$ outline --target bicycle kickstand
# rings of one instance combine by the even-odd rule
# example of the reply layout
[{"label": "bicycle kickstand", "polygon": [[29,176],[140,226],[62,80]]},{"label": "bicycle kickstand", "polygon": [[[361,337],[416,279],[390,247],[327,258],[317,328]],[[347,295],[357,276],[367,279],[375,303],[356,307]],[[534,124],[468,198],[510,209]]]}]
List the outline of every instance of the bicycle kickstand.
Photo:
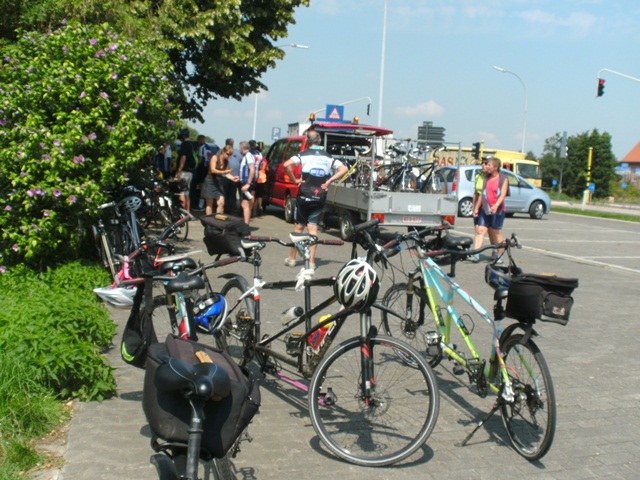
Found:
[{"label": "bicycle kickstand", "polygon": [[491,409],[488,413],[476,426],[458,446],[464,447],[476,432],[485,424],[500,407],[504,401],[500,396],[494,403]]}]

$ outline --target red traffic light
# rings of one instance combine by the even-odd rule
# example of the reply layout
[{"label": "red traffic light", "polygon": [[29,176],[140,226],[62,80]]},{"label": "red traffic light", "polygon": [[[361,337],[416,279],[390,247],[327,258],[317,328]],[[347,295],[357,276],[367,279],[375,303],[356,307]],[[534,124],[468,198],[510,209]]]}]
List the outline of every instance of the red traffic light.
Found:
[{"label": "red traffic light", "polygon": [[597,93],[597,97],[601,97],[604,93],[605,80],[599,78],[598,80]]}]

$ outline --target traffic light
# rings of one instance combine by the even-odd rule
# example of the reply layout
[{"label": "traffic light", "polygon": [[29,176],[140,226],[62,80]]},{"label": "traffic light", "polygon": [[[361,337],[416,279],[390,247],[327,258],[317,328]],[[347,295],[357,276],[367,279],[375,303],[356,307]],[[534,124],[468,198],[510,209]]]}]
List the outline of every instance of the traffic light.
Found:
[{"label": "traffic light", "polygon": [[597,93],[597,97],[601,97],[604,93],[605,80],[600,78],[598,80]]},{"label": "traffic light", "polygon": [[477,142],[472,144],[472,157],[476,159],[477,160],[479,160],[480,156],[480,142]]}]

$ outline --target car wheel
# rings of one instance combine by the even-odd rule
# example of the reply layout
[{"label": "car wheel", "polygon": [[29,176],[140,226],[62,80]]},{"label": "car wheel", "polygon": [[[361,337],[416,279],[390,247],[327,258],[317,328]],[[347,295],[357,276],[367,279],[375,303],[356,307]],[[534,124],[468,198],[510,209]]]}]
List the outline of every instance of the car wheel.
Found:
[{"label": "car wheel", "polygon": [[290,196],[292,195],[287,195],[285,200],[284,213],[284,218],[287,223],[294,223],[294,215],[295,203],[295,199]]},{"label": "car wheel", "polygon": [[510,218],[514,217],[515,213],[513,212],[506,212],[505,216],[508,218]]},{"label": "car wheel", "polygon": [[539,201],[535,201],[530,207],[529,212],[531,218],[534,219],[542,219],[542,218],[544,214],[545,210],[543,203]]},{"label": "car wheel", "polygon": [[461,217],[471,217],[473,214],[473,202],[471,198],[465,198],[461,200],[460,199],[459,206],[458,215]]}]

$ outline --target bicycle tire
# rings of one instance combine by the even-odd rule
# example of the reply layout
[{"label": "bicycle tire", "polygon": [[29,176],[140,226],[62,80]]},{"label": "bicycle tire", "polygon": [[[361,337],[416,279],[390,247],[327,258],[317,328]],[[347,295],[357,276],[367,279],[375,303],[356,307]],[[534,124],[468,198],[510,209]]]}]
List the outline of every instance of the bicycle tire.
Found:
[{"label": "bicycle tire", "polygon": [[[407,283],[402,283],[391,286],[385,293],[382,300],[382,304],[399,314],[403,319],[398,318],[382,310],[381,327],[386,335],[404,341],[420,352],[434,369],[441,361],[443,356],[439,348],[436,355],[429,354],[425,333],[432,331],[437,332],[438,330],[426,295],[421,284],[417,284],[414,289],[414,293],[409,305],[407,303]],[[411,318],[407,318],[406,312],[409,307],[411,311]]]},{"label": "bicycle tire", "polygon": [[167,455],[163,453],[159,453],[152,456],[149,462],[154,465],[156,469],[158,476],[158,480],[181,480],[176,470],[176,468],[171,458]]},{"label": "bicycle tire", "polygon": [[[233,470],[232,464],[227,455],[222,458],[216,458],[211,461],[211,468],[213,475],[213,480],[236,480],[237,478]],[[208,478],[205,474],[204,478]]]},{"label": "bicycle tire", "polygon": [[514,388],[515,398],[514,403],[506,403],[501,406],[502,419],[508,435],[515,450],[529,461],[534,461],[543,457],[551,447],[555,433],[556,415],[555,395],[550,373],[544,357],[535,343],[530,338],[522,345],[523,334],[515,334],[510,336],[502,343],[502,354],[511,380]]},{"label": "bicycle tire", "polygon": [[[189,232],[189,222],[187,221],[178,228],[175,234],[175,239],[180,242],[183,242],[187,240]],[[186,210],[180,209],[171,217],[170,224],[175,223],[186,216],[188,216]]]},{"label": "bicycle tire", "polygon": [[[153,302],[151,318],[155,334],[159,341],[164,341],[169,334],[176,335],[178,334],[178,328],[174,318],[172,319],[167,306],[167,296],[163,294],[153,297]],[[141,307],[141,311],[144,311],[144,299]]]},{"label": "bicycle tire", "polygon": [[229,354],[240,366],[244,366],[251,361],[253,354],[253,343],[256,339],[255,308],[255,300],[250,296],[245,298],[240,305],[239,300],[241,295],[249,289],[248,284],[245,279],[231,278],[222,288],[221,293],[230,308],[234,308],[227,318],[224,324],[216,336],[218,347],[226,350]]},{"label": "bicycle tire", "polygon": [[[396,463],[408,457],[421,447],[433,431],[439,412],[439,392],[435,376],[429,366],[415,349],[394,338],[379,336],[371,339],[370,357],[374,363],[375,378],[371,379],[375,401],[367,405],[359,393],[361,382],[361,343],[358,337],[347,340],[330,352],[320,363],[311,381],[309,392],[309,412],[314,429],[325,446],[337,456],[353,464],[365,466],[383,466]],[[329,392],[334,395],[335,404],[328,404]],[[412,356],[416,361],[410,364],[405,360]]]}]

